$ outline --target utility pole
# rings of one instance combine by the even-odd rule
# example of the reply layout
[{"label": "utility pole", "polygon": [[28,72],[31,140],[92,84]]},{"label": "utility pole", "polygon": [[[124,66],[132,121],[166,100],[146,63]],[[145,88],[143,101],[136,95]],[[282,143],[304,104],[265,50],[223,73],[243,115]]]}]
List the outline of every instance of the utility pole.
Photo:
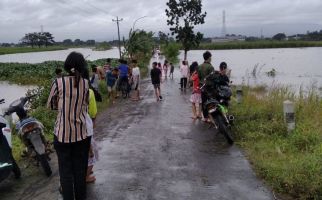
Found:
[{"label": "utility pole", "polygon": [[115,19],[112,19],[112,21],[117,23],[118,33],[118,41],[119,53],[120,59],[121,57],[121,50],[120,35],[119,26],[119,22],[123,20],[123,18],[119,19],[117,15],[116,21]]}]

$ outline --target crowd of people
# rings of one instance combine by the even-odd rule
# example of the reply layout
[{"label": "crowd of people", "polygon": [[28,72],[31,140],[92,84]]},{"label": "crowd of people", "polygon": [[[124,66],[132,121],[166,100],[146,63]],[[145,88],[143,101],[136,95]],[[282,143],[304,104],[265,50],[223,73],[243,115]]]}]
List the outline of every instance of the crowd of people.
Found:
[{"label": "crowd of people", "polygon": [[[111,63],[111,59],[107,59],[106,63],[103,67],[92,65],[89,71],[87,67],[86,61],[83,55],[77,52],[72,52],[68,56],[64,64],[64,68],[68,75],[63,76],[61,68],[56,70],[56,78],[52,83],[50,92],[47,103],[48,108],[57,110],[57,116],[54,131],[54,147],[56,151],[58,159],[60,180],[60,190],[64,199],[75,199],[79,200],[86,199],[86,184],[94,182],[96,179],[93,173],[93,168],[94,164],[98,159],[98,152],[93,133],[97,111],[96,101],[102,101],[101,97],[99,93],[99,82],[104,81],[108,92],[108,96],[113,104],[119,95],[120,86],[124,83],[128,86],[128,91],[132,90],[132,100],[140,100],[140,71],[137,61],[133,60],[128,64],[126,60],[120,58],[118,67],[112,67]],[[180,90],[186,90],[191,87],[192,93],[190,99],[192,106],[192,119],[201,119],[208,123],[208,113],[203,105],[207,99],[206,95],[201,87],[204,83],[205,78],[212,73],[217,73],[220,75],[222,84],[229,84],[229,76],[227,70],[227,63],[221,62],[219,71],[214,70],[214,68],[211,64],[211,53],[207,51],[203,54],[204,62],[200,65],[193,61],[189,68],[188,61],[182,61],[180,68]],[[161,89],[162,78],[167,79],[168,76],[173,79],[174,65],[165,60],[162,66],[160,62],[153,62],[150,73],[151,81],[154,87],[156,100],[159,101],[163,100]]]},{"label": "crowd of people", "polygon": [[[191,88],[192,92],[190,99],[192,106],[192,119],[201,119],[206,122],[210,122],[208,116],[208,112],[204,105],[207,100],[207,95],[205,91],[201,90],[201,86],[204,85],[206,77],[213,73],[218,75],[218,84],[223,85],[229,86],[230,82],[229,77],[230,77],[231,69],[228,70],[226,62],[220,62],[219,70],[215,70],[211,63],[211,59],[212,55],[209,51],[205,51],[203,55],[204,61],[200,66],[195,60],[189,67],[188,61],[184,60],[180,63],[180,90],[185,91],[189,88]],[[170,66],[170,72],[169,77],[173,77],[174,65],[165,60],[163,66],[162,66],[160,62],[152,62],[152,69],[150,73],[151,79],[155,90],[155,94],[157,101],[162,100],[161,90],[160,83],[161,85],[163,74],[165,80],[168,76],[167,71]]]}]

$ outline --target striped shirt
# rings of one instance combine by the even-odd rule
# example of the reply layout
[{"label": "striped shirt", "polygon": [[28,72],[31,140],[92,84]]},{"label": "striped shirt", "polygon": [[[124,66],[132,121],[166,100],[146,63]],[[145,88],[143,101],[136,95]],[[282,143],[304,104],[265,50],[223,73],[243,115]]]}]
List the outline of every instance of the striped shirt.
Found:
[{"label": "striped shirt", "polygon": [[54,129],[54,133],[57,137],[58,141],[64,143],[68,143],[77,142],[86,139],[87,134],[86,123],[86,115],[88,111],[89,97],[89,84],[86,79],[80,78],[79,85],[76,87],[74,87],[74,83],[75,79],[72,75],[59,78],[55,79],[52,84],[50,94],[47,103],[47,107],[52,107],[52,101],[55,95],[59,96],[58,97],[58,113]]}]

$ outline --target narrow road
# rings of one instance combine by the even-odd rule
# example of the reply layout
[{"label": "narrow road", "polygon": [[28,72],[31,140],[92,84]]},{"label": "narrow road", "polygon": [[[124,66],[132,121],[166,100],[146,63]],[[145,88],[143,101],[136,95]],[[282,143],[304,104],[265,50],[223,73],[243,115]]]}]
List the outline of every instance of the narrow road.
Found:
[{"label": "narrow road", "polygon": [[[191,118],[190,91],[184,92],[179,91],[179,73],[175,70],[175,80],[168,79],[161,85],[164,101],[156,102],[152,85],[149,80],[144,80],[141,84],[143,100],[137,102],[121,99],[115,105],[104,111],[98,116],[95,135],[99,148],[100,159],[94,167],[94,173],[97,179],[95,184],[90,184],[88,188],[88,200],[235,200],[269,200],[274,198],[271,193],[255,175],[249,163],[238,147],[227,145],[222,135],[216,134],[216,130],[198,120],[194,122]],[[51,164],[53,171],[53,176],[49,178],[45,177],[41,170],[26,176],[26,170],[23,166],[23,176],[21,180],[15,181],[9,180],[0,184],[0,200],[41,200],[46,199],[53,200],[62,199],[58,191],[59,181],[56,157],[53,153]]]},{"label": "narrow road", "polygon": [[149,80],[143,81],[142,90],[143,100],[138,102],[123,100],[113,107],[105,111],[97,118],[96,138],[99,142],[100,149],[100,160],[95,167],[96,183],[89,186],[89,199],[94,200],[108,199],[115,200],[182,200],[195,200],[199,199],[206,200],[214,199],[227,200],[237,199],[246,200],[264,200],[273,199],[271,192],[263,186],[262,182],[257,179],[249,163],[238,147],[227,145],[222,135],[216,133],[215,129],[210,128],[201,121],[192,121],[191,116],[191,111],[189,99],[191,90],[182,93],[179,89],[179,75],[175,74],[175,80],[167,79],[162,85],[163,101],[157,102],[154,96],[153,88]]}]

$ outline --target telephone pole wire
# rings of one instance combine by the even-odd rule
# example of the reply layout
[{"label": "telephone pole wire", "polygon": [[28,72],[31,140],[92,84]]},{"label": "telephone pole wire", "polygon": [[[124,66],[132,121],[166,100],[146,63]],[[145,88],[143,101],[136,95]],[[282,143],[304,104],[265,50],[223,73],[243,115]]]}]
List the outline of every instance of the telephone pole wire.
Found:
[{"label": "telephone pole wire", "polygon": [[121,50],[120,35],[119,26],[119,22],[123,20],[123,18],[119,19],[117,15],[116,20],[114,19],[112,19],[112,21],[117,23],[118,35],[118,41],[119,53],[120,59],[121,57]]}]

